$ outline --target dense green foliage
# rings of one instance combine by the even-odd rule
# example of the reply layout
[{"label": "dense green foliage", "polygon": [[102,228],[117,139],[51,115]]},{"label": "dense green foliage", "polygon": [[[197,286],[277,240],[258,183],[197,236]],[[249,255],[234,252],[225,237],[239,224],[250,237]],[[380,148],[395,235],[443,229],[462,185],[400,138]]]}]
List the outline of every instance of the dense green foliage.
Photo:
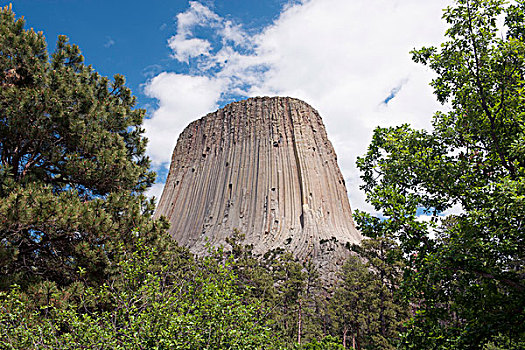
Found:
[{"label": "dense green foliage", "polygon": [[232,269],[236,273],[241,288],[248,288],[245,297],[249,302],[261,302],[272,321],[271,327],[274,333],[279,335],[281,346],[292,346],[295,342],[305,348],[330,349],[339,346],[363,349],[394,349],[400,340],[399,335],[403,329],[403,322],[408,321],[408,305],[397,297],[397,291],[400,286],[404,264],[400,247],[391,239],[380,237],[367,239],[359,246],[351,247],[359,256],[350,256],[340,272],[340,276],[331,288],[324,286],[317,271],[310,261],[298,262],[290,253],[282,251],[271,251],[262,256],[254,256],[250,247],[240,244],[244,236],[235,233],[228,242],[232,248],[226,255],[232,260]]},{"label": "dense green foliage", "polygon": [[[404,347],[418,349],[477,349],[488,343],[501,342],[515,345],[525,340],[525,285],[523,213],[525,194],[525,96],[524,92],[525,54],[524,18],[525,2],[521,0],[508,4],[501,0],[457,0],[456,5],[445,11],[444,18],[450,26],[446,34],[448,40],[439,48],[423,48],[413,52],[414,60],[429,66],[438,74],[432,83],[438,100],[450,107],[449,112],[435,114],[432,131],[415,130],[406,125],[393,128],[376,128],[366,156],[358,160],[369,201],[385,215],[382,221],[363,213],[358,214],[358,221],[369,231],[378,231],[398,239],[409,261],[404,283],[404,294],[417,308],[403,340]],[[455,205],[461,208],[460,212],[445,219],[442,214]],[[417,218],[420,211],[430,215],[430,222],[424,222]],[[505,33],[497,26],[499,15],[505,19]]]},{"label": "dense green foliage", "polygon": [[[96,287],[86,287],[76,283],[66,290],[58,288],[55,283],[45,282],[38,286],[40,298],[27,299],[27,295],[16,289],[8,293],[0,293],[0,301],[3,306],[0,315],[0,348],[12,349],[41,348],[66,349],[88,348],[96,349],[270,349],[272,345],[270,333],[265,321],[257,315],[261,311],[258,303],[244,304],[241,293],[236,289],[236,278],[228,268],[228,264],[218,265],[213,257],[195,261],[182,249],[170,263],[158,264],[158,251],[145,246],[140,242],[136,249],[118,264],[119,275]],[[81,290],[70,293],[73,288]]]},{"label": "dense green foliage", "polygon": [[303,343],[324,336],[319,326],[320,320],[319,316],[320,308],[317,298],[322,292],[316,270],[308,263],[304,264],[297,261],[289,252],[279,251],[271,251],[263,256],[257,256],[252,253],[252,247],[242,245],[243,236],[235,233],[228,241],[232,249],[225,254],[232,260],[232,269],[238,277],[239,287],[248,291],[245,297],[248,302],[261,302],[268,313],[267,317],[272,319],[272,330],[286,343],[293,344],[294,342]]},{"label": "dense green foliage", "polygon": [[403,270],[403,261],[399,247],[393,240],[385,237],[377,237],[373,239],[365,239],[360,245],[353,248],[359,253],[359,257],[350,256],[342,269],[341,279],[335,289],[329,304],[331,312],[334,333],[341,337],[344,346],[351,343],[353,348],[368,349],[395,349],[399,340],[399,335],[403,329],[403,323],[408,320],[408,304],[398,299],[398,289],[401,283]]}]

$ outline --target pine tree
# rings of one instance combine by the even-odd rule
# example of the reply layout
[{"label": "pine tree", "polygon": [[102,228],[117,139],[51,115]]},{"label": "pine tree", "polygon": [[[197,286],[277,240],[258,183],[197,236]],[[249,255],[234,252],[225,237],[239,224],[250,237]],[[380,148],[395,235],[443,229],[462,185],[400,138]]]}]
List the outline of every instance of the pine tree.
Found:
[{"label": "pine tree", "polygon": [[357,256],[350,256],[347,261],[343,266],[341,273],[341,279],[336,287],[330,302],[330,307],[332,315],[333,334],[339,336],[342,340],[344,348],[351,347],[354,349],[361,349],[363,344],[364,334],[367,330],[367,319],[374,310],[371,309],[372,302],[376,297],[375,289],[373,283],[373,275]]},{"label": "pine tree", "polygon": [[90,66],[85,65],[79,47],[68,43],[66,36],[59,36],[54,52],[49,57],[44,34],[24,29],[24,19],[17,19],[10,6],[0,10],[0,289],[15,283],[26,285],[43,280],[54,281],[60,285],[67,285],[81,278],[93,282],[101,281],[110,273],[111,263],[118,258],[120,242],[130,249],[139,237],[154,242],[166,226],[166,222],[150,220],[154,204],[144,198],[143,192],[154,180],[155,174],[149,170],[149,159],[145,155],[146,142],[141,125],[145,111],[134,108],[136,101],[121,75],[115,75],[113,81],[101,76]]},{"label": "pine tree", "polygon": [[362,241],[360,245],[355,245],[350,248],[359,256],[351,256],[344,265],[341,273],[340,280],[336,286],[330,304],[333,330],[333,334],[343,339],[343,345],[357,349],[395,349],[400,340],[399,334],[403,331],[403,324],[409,320],[409,307],[406,301],[401,297],[400,290],[403,281],[404,261],[403,253],[396,241],[389,235],[388,228],[383,225],[384,221],[357,210],[355,217],[360,230],[367,238]]}]

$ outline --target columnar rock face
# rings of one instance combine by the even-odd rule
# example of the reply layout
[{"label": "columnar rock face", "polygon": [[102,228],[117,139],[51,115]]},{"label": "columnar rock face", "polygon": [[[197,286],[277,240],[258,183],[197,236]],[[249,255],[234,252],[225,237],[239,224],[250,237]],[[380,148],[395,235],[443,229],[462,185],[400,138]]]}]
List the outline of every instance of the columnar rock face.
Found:
[{"label": "columnar rock face", "polygon": [[155,216],[165,215],[171,222],[170,234],[180,243],[196,253],[205,253],[207,241],[213,246],[221,245],[236,229],[246,236],[244,243],[253,244],[255,253],[262,253],[275,248],[289,250],[302,259],[312,259],[324,273],[332,274],[343,261],[348,252],[344,245],[348,243],[359,243],[362,237],[354,225],[344,181],[338,166],[336,155],[327,135],[320,116],[310,105],[297,99],[277,97],[262,97],[233,103],[190,124],[181,134],[173,154],[169,174]]}]

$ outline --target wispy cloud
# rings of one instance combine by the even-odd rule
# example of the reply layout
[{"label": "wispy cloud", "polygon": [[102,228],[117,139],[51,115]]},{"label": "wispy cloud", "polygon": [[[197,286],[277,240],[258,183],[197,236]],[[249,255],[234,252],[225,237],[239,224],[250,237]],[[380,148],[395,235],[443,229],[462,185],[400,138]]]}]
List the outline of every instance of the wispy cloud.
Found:
[{"label": "wispy cloud", "polygon": [[160,73],[149,82],[146,91],[150,96],[158,99],[160,105],[146,125],[150,142],[149,152],[158,167],[167,167],[178,134],[187,124],[233,99],[258,95],[280,95],[301,98],[319,110],[336,151],[353,207],[369,209],[359,188],[359,174],[355,166],[356,157],[364,153],[371,137],[373,128],[379,125],[388,126],[406,122],[418,127],[428,127],[434,111],[442,107],[436,103],[429,85],[432,75],[428,69],[411,62],[409,51],[415,47],[440,43],[444,32],[444,25],[441,20],[442,11],[452,0],[421,1],[417,0],[306,0],[289,2],[275,22],[251,36],[243,29],[242,24],[222,17],[200,2],[192,1],[186,11],[177,15],[177,30],[168,42],[173,58],[188,66],[188,74],[169,72]]},{"label": "wispy cloud", "polygon": [[163,67],[159,64],[154,64],[146,67],[142,70],[142,74],[147,78],[152,78],[156,76],[158,74],[162,72]]},{"label": "wispy cloud", "polygon": [[105,48],[109,48],[114,45],[115,45],[115,42],[111,37],[107,36],[106,39],[106,43],[105,41],[104,46]]}]

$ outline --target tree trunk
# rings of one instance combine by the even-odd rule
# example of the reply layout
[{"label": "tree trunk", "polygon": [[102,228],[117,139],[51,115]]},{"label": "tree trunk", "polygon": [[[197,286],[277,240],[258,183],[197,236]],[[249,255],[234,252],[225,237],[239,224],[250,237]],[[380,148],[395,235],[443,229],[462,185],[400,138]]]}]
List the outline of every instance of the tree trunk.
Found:
[{"label": "tree trunk", "polygon": [[[381,330],[381,334],[385,339],[386,337],[386,331],[385,308],[385,297],[384,293],[385,281],[385,272],[383,268],[381,268],[380,271],[381,284],[380,288],[380,318]],[[380,247],[381,260],[386,261],[386,257],[384,255],[384,246],[383,248],[384,241],[382,241]]]},{"label": "tree trunk", "polygon": [[357,346],[356,348],[357,350],[361,350],[361,348],[359,340],[359,327],[357,327],[355,341]]},{"label": "tree trunk", "polygon": [[298,320],[298,332],[297,341],[300,346],[301,344],[301,329],[302,323],[301,325],[302,317],[302,301],[303,300],[299,299]]}]

